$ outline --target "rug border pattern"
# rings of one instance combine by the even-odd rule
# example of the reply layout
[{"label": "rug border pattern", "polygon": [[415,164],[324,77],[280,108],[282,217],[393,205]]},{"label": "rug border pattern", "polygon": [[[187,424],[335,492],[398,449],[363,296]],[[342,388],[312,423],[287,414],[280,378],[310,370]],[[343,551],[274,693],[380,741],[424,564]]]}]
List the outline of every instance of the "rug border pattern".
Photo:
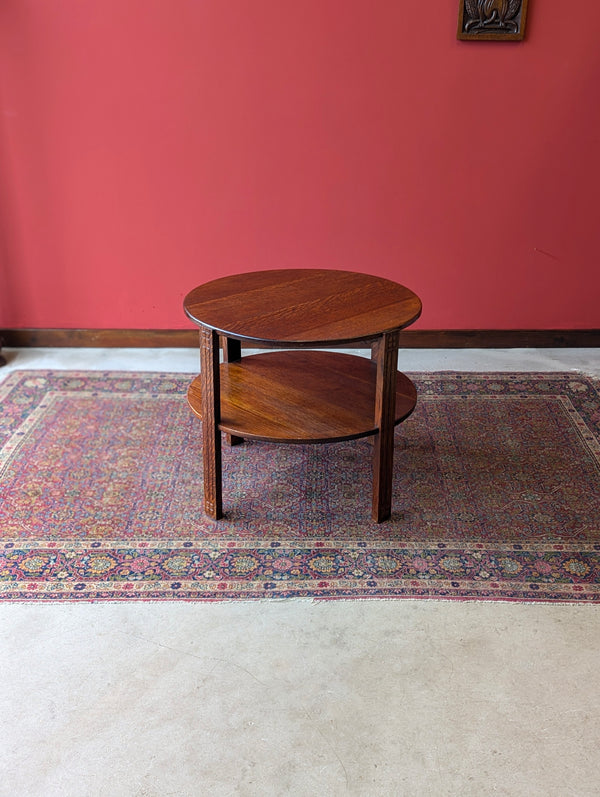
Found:
[{"label": "rug border pattern", "polygon": [[[0,541],[0,601],[153,601],[170,600],[209,601],[296,598],[329,599],[408,598],[600,603],[600,544],[532,543],[526,545],[489,543],[467,544],[450,540],[422,543],[382,540],[363,542],[324,539],[306,541],[257,540],[153,540],[136,543],[117,539],[90,543],[82,540],[34,541],[7,539]],[[22,379],[96,380],[99,387],[105,380],[152,383],[156,388],[188,385],[190,374],[138,373],[111,371],[11,371],[0,384],[0,400],[5,399]],[[444,376],[453,397],[472,395],[459,389],[475,380],[496,384],[502,381],[516,386],[524,382],[585,384],[598,393],[599,380],[577,373],[501,373],[442,372],[435,374],[411,374],[426,392],[427,383]],[[583,443],[600,468],[600,416],[587,419],[581,405],[576,407],[577,387],[571,396],[554,393],[576,427]],[[209,563],[192,577],[176,558],[189,563],[191,556],[202,557]],[[383,560],[393,576],[369,572],[368,555]],[[5,445],[0,451],[0,470],[16,448]],[[24,417],[26,426],[38,423],[38,404]],[[461,558],[461,572],[453,577],[448,561]],[[311,558],[320,557],[321,565],[311,570]],[[177,566],[189,576],[177,578]],[[335,574],[329,562],[337,557]],[[150,579],[143,565],[151,564]],[[313,576],[306,578],[307,567]]]}]

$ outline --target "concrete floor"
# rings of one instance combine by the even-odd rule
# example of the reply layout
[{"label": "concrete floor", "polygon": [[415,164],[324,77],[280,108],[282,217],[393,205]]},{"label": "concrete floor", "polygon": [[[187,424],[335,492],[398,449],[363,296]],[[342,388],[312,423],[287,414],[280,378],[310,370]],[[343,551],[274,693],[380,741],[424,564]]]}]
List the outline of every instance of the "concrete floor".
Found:
[{"label": "concrete floor", "polygon": [[[465,796],[583,797],[600,795],[600,606],[381,600],[325,602],[297,600],[249,603],[96,605],[0,605],[0,794],[48,797],[291,796]],[[572,370],[600,376],[600,351],[591,350],[432,351],[412,350],[400,353],[404,370]],[[0,376],[15,368],[46,368],[196,372],[199,355],[191,350],[34,350],[6,351],[9,361]]]}]

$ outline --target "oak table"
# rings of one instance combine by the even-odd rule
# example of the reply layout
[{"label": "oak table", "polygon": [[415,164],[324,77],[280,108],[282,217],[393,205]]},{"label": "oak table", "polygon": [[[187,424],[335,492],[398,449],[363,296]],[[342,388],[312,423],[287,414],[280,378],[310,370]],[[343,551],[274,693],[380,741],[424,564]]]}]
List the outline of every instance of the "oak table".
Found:
[{"label": "oak table", "polygon": [[[421,312],[421,300],[408,288],[387,279],[349,271],[314,269],[257,271],[220,278],[194,288],[184,299],[184,312],[200,329],[200,375],[189,385],[188,402],[203,424],[204,511],[218,521],[222,516],[221,432],[232,445],[247,439],[287,443],[325,443],[374,436],[372,518],[379,523],[391,517],[394,426],[407,418],[415,407],[417,395],[413,383],[397,369],[399,331],[416,320]],[[322,349],[334,348],[365,342],[371,346],[371,359]],[[241,357],[241,342],[250,347],[277,349]]]}]

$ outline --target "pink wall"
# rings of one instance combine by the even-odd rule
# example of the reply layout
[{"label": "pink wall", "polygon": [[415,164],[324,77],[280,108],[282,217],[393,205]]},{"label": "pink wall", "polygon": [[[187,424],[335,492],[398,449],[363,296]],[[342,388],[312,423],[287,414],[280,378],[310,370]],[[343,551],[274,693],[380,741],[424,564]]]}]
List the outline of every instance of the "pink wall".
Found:
[{"label": "pink wall", "polygon": [[575,11],[560,0],[530,0],[527,41],[521,44],[456,42],[457,0],[412,3],[391,0],[4,0],[0,6],[0,265],[0,327],[187,328],[181,298],[193,285],[221,275],[258,268],[315,266],[356,269],[396,279],[419,292],[425,304],[420,329],[495,328],[600,328],[600,224],[597,217],[600,168],[600,3],[582,0]]}]

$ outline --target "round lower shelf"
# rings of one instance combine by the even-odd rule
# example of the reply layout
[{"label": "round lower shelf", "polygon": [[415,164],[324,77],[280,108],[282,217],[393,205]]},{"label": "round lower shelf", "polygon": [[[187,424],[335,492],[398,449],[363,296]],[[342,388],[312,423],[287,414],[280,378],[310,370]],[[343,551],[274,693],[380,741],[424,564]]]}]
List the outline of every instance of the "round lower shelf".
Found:
[{"label": "round lower shelf", "polygon": [[[377,430],[374,424],[375,404],[376,365],[366,358],[327,351],[287,350],[250,355],[232,363],[223,363],[220,367],[221,415],[219,429],[236,437],[286,443],[322,443],[346,440],[375,434]],[[397,371],[396,387],[395,425],[407,418],[416,406],[417,394],[414,385],[403,373]],[[197,377],[188,388],[188,401],[195,414],[201,417],[201,378]]]}]

